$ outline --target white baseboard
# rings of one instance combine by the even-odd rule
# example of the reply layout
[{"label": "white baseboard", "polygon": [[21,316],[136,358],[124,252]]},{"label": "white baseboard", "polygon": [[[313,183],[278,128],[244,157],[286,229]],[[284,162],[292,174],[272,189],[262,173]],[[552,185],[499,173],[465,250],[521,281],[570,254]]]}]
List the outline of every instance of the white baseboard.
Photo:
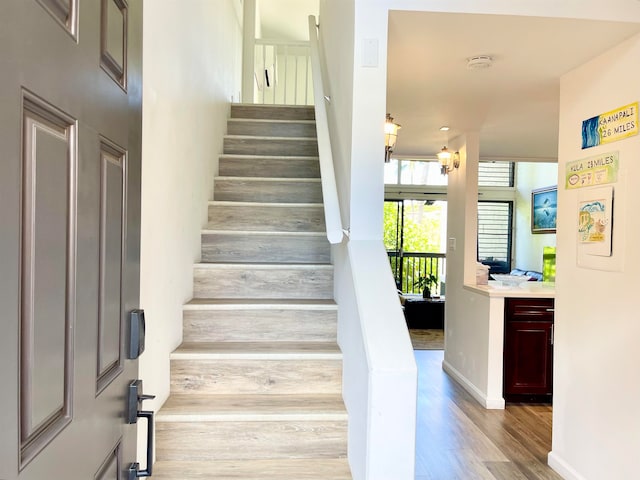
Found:
[{"label": "white baseboard", "polygon": [[501,397],[493,397],[495,398],[488,397],[455,368],[449,363],[443,360],[442,366],[444,371],[460,384],[464,389],[486,409],[505,409],[505,400]]},{"label": "white baseboard", "polygon": [[587,480],[575,471],[569,464],[556,454],[553,451],[548,454],[548,465],[555,471],[559,474],[566,480]]}]

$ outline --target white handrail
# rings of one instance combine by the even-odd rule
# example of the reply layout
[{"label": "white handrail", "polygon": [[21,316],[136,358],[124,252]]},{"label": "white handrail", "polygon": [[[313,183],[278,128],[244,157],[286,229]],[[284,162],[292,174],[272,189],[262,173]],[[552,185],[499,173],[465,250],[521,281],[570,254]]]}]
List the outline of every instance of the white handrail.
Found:
[{"label": "white handrail", "polygon": [[340,243],[343,238],[343,230],[338,197],[330,140],[322,74],[322,70],[319,53],[319,44],[315,16],[309,15],[309,37],[311,48],[311,59],[316,125],[324,208],[327,237],[330,243],[335,244]]}]

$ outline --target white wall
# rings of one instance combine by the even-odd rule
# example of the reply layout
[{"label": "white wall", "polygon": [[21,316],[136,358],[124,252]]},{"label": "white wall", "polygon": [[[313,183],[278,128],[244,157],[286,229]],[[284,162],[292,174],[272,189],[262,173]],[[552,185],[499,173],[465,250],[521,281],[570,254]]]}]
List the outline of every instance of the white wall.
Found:
[{"label": "white wall", "polygon": [[159,408],[169,394],[169,354],[182,340],[182,304],[192,297],[192,266],[200,257],[200,231],[207,219],[207,201],[212,198],[213,176],[217,168],[217,156],[222,150],[222,137],[226,130],[226,120],[231,99],[239,99],[242,20],[239,0],[190,0],[187,9],[181,0],[152,0],[144,3],[142,210],[141,267],[141,306],[145,309],[147,325],[146,350],[140,360],[140,378],[144,379],[144,391],[158,396],[155,401],[145,403],[145,407]]},{"label": "white wall", "polygon": [[557,185],[557,173],[558,167],[556,163],[546,163],[516,162],[516,169],[515,227],[514,243],[515,247],[514,263],[511,267],[525,270],[542,271],[543,246],[556,246],[556,234],[531,234],[531,193],[532,189]]},{"label": "white wall", "polygon": [[[384,146],[383,129],[385,110],[384,97],[371,102],[371,91],[385,90],[386,76],[378,74],[386,68],[386,37],[379,43],[380,65],[376,68],[361,68],[358,64],[360,42],[354,44],[354,38],[377,37],[379,32],[368,31],[363,7],[354,1],[325,0],[320,3],[320,36],[328,70],[330,104],[328,110],[335,167],[343,221],[352,236],[332,249],[335,268],[335,293],[339,308],[338,340],[344,356],[343,394],[349,415],[349,459],[354,479],[414,480],[415,422],[417,372],[410,342],[382,240],[383,171]],[[379,18],[386,33],[386,11]],[[370,88],[354,87],[355,82]],[[356,116],[360,119],[357,123],[351,121]]]},{"label": "white wall", "polygon": [[460,151],[461,159],[460,168],[449,174],[447,194],[448,211],[447,236],[447,299],[445,307],[445,355],[443,365],[446,371],[466,387],[482,405],[488,408],[503,408],[502,392],[491,383],[491,378],[489,364],[493,353],[491,349],[497,344],[501,345],[502,341],[501,332],[491,331],[490,326],[496,322],[491,322],[490,313],[495,312],[495,308],[490,308],[490,299],[477,293],[466,290],[464,284],[475,284],[475,268],[467,268],[476,264],[477,213],[479,146],[479,134],[475,132],[457,138],[450,142],[452,149]]},{"label": "white wall", "polygon": [[258,0],[257,5],[259,14],[258,18],[259,34],[255,38],[273,39],[293,41],[304,41],[308,40],[308,15],[318,16],[319,4],[319,0]]},{"label": "white wall", "polygon": [[550,464],[568,479],[598,480],[603,478],[620,479],[637,478],[639,469],[637,453],[640,449],[640,383],[638,379],[640,324],[638,320],[637,296],[640,289],[640,276],[637,269],[640,264],[640,251],[637,246],[640,229],[635,205],[640,204],[640,192],[638,188],[640,136],[585,150],[580,150],[580,132],[582,120],[638,100],[640,96],[639,74],[640,36],[636,36],[603,55],[564,76],[561,81],[559,159],[560,179],[567,162],[606,152],[618,151],[620,160],[619,180],[614,186],[615,196],[613,257],[597,259],[598,269],[576,266],[577,247],[576,230],[578,196],[585,191],[559,189],[557,279],[556,290],[553,450],[549,458]]}]

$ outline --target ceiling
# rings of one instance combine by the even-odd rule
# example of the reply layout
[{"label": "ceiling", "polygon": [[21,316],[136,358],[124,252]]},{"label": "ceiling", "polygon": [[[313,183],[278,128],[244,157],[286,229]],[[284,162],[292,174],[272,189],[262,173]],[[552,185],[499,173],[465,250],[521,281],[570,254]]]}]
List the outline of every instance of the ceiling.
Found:
[{"label": "ceiling", "polygon": [[[534,160],[556,158],[558,139],[559,77],[640,31],[640,24],[612,22],[514,16],[392,11],[389,16],[387,109],[402,126],[394,153],[399,156],[432,156],[451,139],[465,132],[477,131],[480,135],[480,158],[494,159],[514,157]],[[466,67],[467,58],[477,55],[490,55],[494,61],[492,67],[480,70],[471,70]],[[443,124],[452,128],[446,133],[439,130]]]},{"label": "ceiling", "polygon": [[318,18],[319,0],[257,0],[257,13],[260,26],[261,38],[285,40],[306,41],[309,39],[308,15],[314,15]]}]

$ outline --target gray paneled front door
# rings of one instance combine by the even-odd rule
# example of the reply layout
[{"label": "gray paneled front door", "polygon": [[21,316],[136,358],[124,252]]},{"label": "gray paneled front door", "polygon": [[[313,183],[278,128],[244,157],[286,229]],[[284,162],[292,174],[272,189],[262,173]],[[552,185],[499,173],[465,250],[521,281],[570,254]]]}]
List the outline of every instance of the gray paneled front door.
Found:
[{"label": "gray paneled front door", "polygon": [[139,306],[140,155],[141,151],[141,46],[142,0],[1,0],[0,5],[0,316],[0,480],[58,480],[121,479],[136,453],[136,427],[125,422],[126,387],[137,377],[137,360],[128,360],[125,348],[129,312]]}]

